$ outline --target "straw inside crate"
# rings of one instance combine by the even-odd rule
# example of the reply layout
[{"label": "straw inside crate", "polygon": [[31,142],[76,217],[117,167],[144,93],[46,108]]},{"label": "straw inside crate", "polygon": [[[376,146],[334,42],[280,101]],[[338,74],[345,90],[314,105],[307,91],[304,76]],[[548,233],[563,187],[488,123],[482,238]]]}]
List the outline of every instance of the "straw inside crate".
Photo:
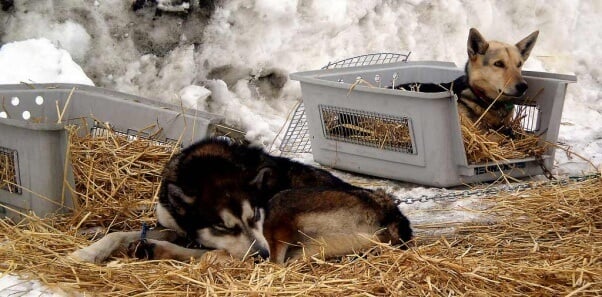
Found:
[{"label": "straw inside crate", "polygon": [[15,154],[9,150],[4,149],[0,147],[0,189],[13,193],[19,192],[16,167]]},{"label": "straw inside crate", "polygon": [[75,185],[74,202],[76,209],[72,218],[71,225],[111,227],[113,229],[125,229],[138,227],[143,223],[154,223],[154,206],[156,202],[156,195],[161,179],[161,173],[164,165],[180,147],[174,143],[160,143],[155,140],[117,133],[108,128],[97,129],[95,133],[89,133],[76,126],[69,126],[69,150],[73,169]]},{"label": "straw inside crate", "polygon": [[414,149],[410,133],[410,119],[403,117],[392,117],[380,114],[329,106],[322,106],[320,107],[324,130],[326,138],[355,143],[375,147],[382,149],[412,153]]},{"label": "straw inside crate", "polygon": [[514,136],[512,137],[493,131],[487,131],[479,128],[478,125],[473,125],[471,121],[460,115],[461,128],[463,141],[469,165],[470,164],[478,164],[488,162],[497,162],[512,159],[520,159],[530,157],[538,157],[543,155],[547,149],[545,145],[541,145],[538,135],[524,131],[517,119],[509,126]]},{"label": "straw inside crate", "polygon": [[[414,151],[410,129],[410,119],[402,117],[398,118],[367,112],[327,106],[320,106],[321,116],[325,137],[329,139],[348,142],[390,150],[413,153]],[[526,132],[520,121],[526,116],[519,111],[508,127],[512,132],[513,136],[511,137],[495,131],[482,129],[460,114],[460,120],[463,142],[469,164],[476,164],[505,161],[511,159],[520,159],[530,157],[539,157],[548,149],[541,144],[538,136],[531,132]]]}]

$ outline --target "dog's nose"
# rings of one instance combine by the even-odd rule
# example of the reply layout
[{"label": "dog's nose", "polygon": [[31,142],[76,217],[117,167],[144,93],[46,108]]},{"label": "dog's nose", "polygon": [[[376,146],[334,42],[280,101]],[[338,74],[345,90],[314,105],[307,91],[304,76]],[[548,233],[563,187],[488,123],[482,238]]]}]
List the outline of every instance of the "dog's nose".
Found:
[{"label": "dog's nose", "polygon": [[527,83],[523,82],[520,83],[515,86],[517,87],[515,87],[518,94],[524,94],[524,93],[528,88],[528,87]]},{"label": "dog's nose", "polygon": [[252,245],[251,250],[252,248],[253,253],[257,258],[257,256],[265,260],[269,258],[270,254],[269,248],[268,247],[263,245],[256,242]]},{"label": "dog's nose", "polygon": [[258,251],[258,255],[261,259],[265,260],[269,258],[270,254],[270,252],[268,250],[264,249],[259,249]]}]

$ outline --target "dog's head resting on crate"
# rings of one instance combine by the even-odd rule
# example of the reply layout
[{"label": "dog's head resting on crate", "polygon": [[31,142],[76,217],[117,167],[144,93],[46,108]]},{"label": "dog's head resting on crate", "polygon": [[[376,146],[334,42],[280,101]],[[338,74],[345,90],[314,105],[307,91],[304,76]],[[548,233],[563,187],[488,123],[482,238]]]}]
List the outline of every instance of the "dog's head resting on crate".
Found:
[{"label": "dog's head resting on crate", "polygon": [[468,59],[466,66],[466,72],[469,86],[476,95],[492,101],[501,94],[501,97],[497,100],[502,100],[522,96],[528,88],[527,84],[521,73],[521,69],[524,63],[528,58],[537,39],[539,31],[535,31],[514,45],[497,41],[487,41],[475,28],[471,28],[469,34],[467,45]]},{"label": "dog's head resting on crate", "polygon": [[528,87],[526,80],[522,76],[521,69],[524,63],[528,58],[538,37],[539,31],[535,31],[514,45],[498,41],[488,41],[481,35],[477,29],[470,28],[467,45],[468,60],[465,67],[466,74],[449,83],[405,83],[395,86],[395,89],[400,89],[408,91],[431,92],[438,92],[450,90],[458,96],[458,107],[460,114],[473,122],[479,121],[480,125],[487,129],[493,129],[505,133],[501,128],[508,129],[514,113],[514,104],[520,102]]},{"label": "dog's head resting on crate", "polygon": [[537,30],[515,44],[510,44],[498,41],[487,41],[476,29],[472,28],[469,33],[467,45],[468,59],[465,69],[465,75],[455,80],[453,88],[458,98],[458,108],[461,115],[474,123],[479,122],[482,128],[495,130],[507,135],[512,135],[511,123],[514,115],[514,104],[521,101],[528,88],[527,82],[523,77],[521,71],[522,66],[529,56],[538,36]]}]

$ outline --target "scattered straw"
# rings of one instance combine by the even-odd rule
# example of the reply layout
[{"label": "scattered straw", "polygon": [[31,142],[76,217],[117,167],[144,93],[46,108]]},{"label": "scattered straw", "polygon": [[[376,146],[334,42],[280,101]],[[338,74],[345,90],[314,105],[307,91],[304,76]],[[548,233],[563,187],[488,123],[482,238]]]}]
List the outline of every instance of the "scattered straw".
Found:
[{"label": "scattered straw", "polygon": [[441,237],[433,237],[418,233],[414,247],[406,252],[383,244],[364,254],[328,261],[315,257],[283,266],[267,263],[240,262],[211,253],[200,259],[187,262],[169,261],[140,261],[118,255],[110,262],[100,265],[75,262],[67,257],[69,253],[95,241],[81,232],[83,228],[101,227],[116,230],[138,230],[142,222],[154,222],[153,211],[162,167],[177,149],[152,140],[136,139],[111,132],[95,137],[71,127],[69,131],[71,156],[76,182],[76,210],[73,214],[51,216],[43,219],[27,214],[20,223],[0,219],[0,272],[38,280],[50,287],[69,292],[108,296],[184,296],[195,295],[224,296],[357,296],[453,296],[460,295],[483,296],[592,296],[602,291],[602,178],[561,185],[549,185],[518,193],[505,193],[488,199],[489,210],[478,210],[498,219],[491,223],[456,224],[457,232]]},{"label": "scattered straw", "polygon": [[194,295],[223,296],[414,296],[520,296],[592,296],[602,291],[602,178],[566,185],[549,185],[516,194],[508,193],[490,198],[492,207],[485,211],[499,219],[492,224],[460,224],[456,233],[436,238],[418,234],[414,247],[407,252],[381,244],[365,255],[345,257],[335,261],[325,261],[315,258],[280,266],[269,263],[255,264],[251,261],[215,260],[219,257],[206,257],[188,262],[166,261],[139,261],[122,257],[101,265],[77,263],[65,257],[70,251],[91,243],[71,230],[64,230],[61,219],[30,217],[16,224],[0,220],[0,271],[40,280],[46,285],[67,291],[107,296],[179,296]]}]

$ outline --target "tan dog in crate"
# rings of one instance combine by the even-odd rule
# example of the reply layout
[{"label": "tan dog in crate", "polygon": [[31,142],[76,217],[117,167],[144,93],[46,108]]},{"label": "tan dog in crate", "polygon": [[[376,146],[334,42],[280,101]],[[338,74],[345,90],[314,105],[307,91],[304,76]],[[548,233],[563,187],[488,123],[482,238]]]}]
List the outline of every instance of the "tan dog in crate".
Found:
[{"label": "tan dog in crate", "polygon": [[407,83],[395,86],[396,89],[413,90],[418,89],[422,92],[439,92],[451,89],[458,97],[458,110],[461,115],[474,123],[478,121],[480,127],[486,130],[491,129],[510,136],[512,131],[509,126],[514,114],[514,105],[526,92],[528,85],[521,73],[521,69],[528,58],[538,37],[539,31],[535,31],[514,45],[498,41],[487,41],[476,29],[470,28],[467,45],[468,60],[465,67],[465,74],[452,82],[439,84]]}]

